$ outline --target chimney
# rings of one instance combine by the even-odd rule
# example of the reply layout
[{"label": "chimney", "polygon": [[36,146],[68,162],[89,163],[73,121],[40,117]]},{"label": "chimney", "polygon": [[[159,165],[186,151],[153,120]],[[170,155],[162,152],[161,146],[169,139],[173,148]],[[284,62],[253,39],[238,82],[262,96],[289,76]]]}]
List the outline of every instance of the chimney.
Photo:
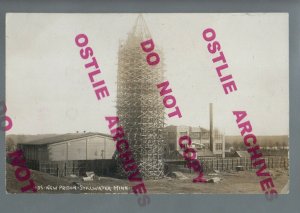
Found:
[{"label": "chimney", "polygon": [[213,153],[213,105],[211,102],[209,105],[209,117],[210,133],[210,138],[209,136],[210,144],[210,149]]}]

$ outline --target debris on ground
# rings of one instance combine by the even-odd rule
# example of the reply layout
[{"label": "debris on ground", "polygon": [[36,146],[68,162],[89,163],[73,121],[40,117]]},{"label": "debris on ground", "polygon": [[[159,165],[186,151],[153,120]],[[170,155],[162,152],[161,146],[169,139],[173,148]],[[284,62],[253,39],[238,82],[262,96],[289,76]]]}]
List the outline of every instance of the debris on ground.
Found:
[{"label": "debris on ground", "polygon": [[193,179],[194,184],[195,183],[199,183],[197,182],[202,183],[207,183],[207,181],[204,177],[203,179],[203,176],[199,175],[199,176]]},{"label": "debris on ground", "polygon": [[82,180],[85,181],[93,181],[95,177],[95,173],[93,172],[86,172],[86,176],[88,177],[82,177]]},{"label": "debris on ground", "polygon": [[213,172],[208,174],[208,176],[216,176],[220,175],[220,171],[218,170],[213,170]]},{"label": "debris on ground", "polygon": [[173,178],[182,180],[187,179],[189,179],[184,175],[182,174],[184,173],[178,172],[173,172],[169,175]]},{"label": "debris on ground", "polygon": [[218,177],[214,177],[209,179],[206,181],[209,183],[217,183],[221,181],[221,178]]},{"label": "debris on ground", "polygon": [[206,175],[210,176],[218,176],[220,174],[214,173],[210,173]]},{"label": "debris on ground", "polygon": [[82,180],[85,181],[93,181],[93,178],[91,177],[82,177]]},{"label": "debris on ground", "polygon": [[93,172],[86,172],[86,176],[89,177],[94,177],[95,175],[96,174],[92,171]]},{"label": "debris on ground", "polygon": [[81,185],[77,182],[73,182],[72,181],[71,186],[74,186],[79,187]]},{"label": "debris on ground", "polygon": [[244,169],[245,171],[244,166],[236,166],[236,171],[244,171]]}]

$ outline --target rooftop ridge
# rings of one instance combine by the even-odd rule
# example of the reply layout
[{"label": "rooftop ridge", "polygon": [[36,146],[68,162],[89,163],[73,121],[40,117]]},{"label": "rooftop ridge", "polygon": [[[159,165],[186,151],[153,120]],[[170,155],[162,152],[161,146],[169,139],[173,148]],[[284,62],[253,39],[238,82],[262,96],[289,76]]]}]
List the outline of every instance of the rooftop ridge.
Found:
[{"label": "rooftop ridge", "polygon": [[34,140],[22,143],[19,144],[34,145],[41,145],[57,143],[66,141],[71,140],[79,139],[81,138],[93,136],[98,135],[108,137],[112,138],[111,137],[111,136],[107,134],[94,132],[89,132],[85,133],[68,133],[47,138]]}]

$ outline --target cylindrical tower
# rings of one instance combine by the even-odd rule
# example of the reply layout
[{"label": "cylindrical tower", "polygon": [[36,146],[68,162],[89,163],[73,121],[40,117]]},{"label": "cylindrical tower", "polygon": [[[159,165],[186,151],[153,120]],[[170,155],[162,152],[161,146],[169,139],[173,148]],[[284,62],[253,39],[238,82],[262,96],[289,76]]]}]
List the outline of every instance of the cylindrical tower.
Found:
[{"label": "cylindrical tower", "polygon": [[158,178],[163,177],[164,173],[163,162],[163,154],[164,142],[163,138],[164,118],[164,107],[158,90],[156,84],[163,82],[163,60],[161,52],[156,47],[155,51],[160,53],[161,61],[158,65],[152,66],[148,65],[146,61],[146,55],[142,50],[140,46],[141,42],[151,38],[151,37],[144,20],[140,14],[133,29],[129,34],[127,39],[119,48],[118,70],[117,81],[117,114],[124,129],[125,135],[128,141],[135,160],[143,177],[147,179],[152,178]]}]

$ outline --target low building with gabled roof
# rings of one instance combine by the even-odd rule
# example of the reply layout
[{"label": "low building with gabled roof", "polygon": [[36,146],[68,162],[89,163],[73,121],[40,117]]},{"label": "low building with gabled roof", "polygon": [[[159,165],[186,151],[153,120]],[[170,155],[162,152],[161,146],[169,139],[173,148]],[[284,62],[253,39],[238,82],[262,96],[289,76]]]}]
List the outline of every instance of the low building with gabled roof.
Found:
[{"label": "low building with gabled roof", "polygon": [[23,142],[18,143],[17,148],[22,150],[26,161],[27,167],[31,169],[37,170],[57,176],[67,176],[73,174],[81,176],[85,175],[86,172],[91,171],[98,175],[110,175],[114,174],[115,162],[113,158],[115,151],[115,143],[110,135],[99,133],[90,133],[71,133],[47,137],[41,139]]},{"label": "low building with gabled roof", "polygon": [[115,149],[115,143],[110,135],[99,133],[68,133],[70,134],[65,134],[27,142],[18,144],[18,148],[22,149],[27,160],[59,161],[78,160],[85,160],[108,159],[112,159]]}]

